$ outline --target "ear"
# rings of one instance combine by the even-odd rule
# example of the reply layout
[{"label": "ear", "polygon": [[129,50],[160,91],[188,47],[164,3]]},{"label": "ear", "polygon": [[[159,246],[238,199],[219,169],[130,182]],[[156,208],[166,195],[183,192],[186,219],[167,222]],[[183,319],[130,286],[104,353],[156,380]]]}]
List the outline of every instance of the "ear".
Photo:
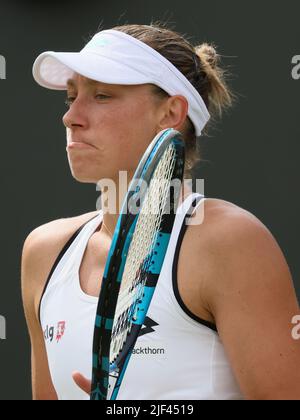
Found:
[{"label": "ear", "polygon": [[158,132],[166,128],[173,128],[179,131],[182,130],[187,117],[188,111],[188,101],[184,96],[180,95],[174,95],[167,99],[164,103],[161,111],[161,115],[157,126]]}]

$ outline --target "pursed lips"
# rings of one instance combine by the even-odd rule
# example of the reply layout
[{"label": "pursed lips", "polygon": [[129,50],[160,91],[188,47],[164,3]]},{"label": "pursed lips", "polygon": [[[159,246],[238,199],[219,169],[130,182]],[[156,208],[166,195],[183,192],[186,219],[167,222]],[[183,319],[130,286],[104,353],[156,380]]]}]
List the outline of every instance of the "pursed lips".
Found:
[{"label": "pursed lips", "polygon": [[68,139],[68,141],[67,145],[72,148],[73,147],[80,147],[80,146],[84,147],[89,146],[87,147],[97,148],[94,145],[85,141],[72,139]]}]

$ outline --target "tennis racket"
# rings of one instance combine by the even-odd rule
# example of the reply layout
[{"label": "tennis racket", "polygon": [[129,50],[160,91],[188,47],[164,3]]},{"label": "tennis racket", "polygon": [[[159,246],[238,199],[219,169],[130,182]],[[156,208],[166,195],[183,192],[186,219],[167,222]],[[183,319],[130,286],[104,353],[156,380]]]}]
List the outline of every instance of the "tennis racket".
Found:
[{"label": "tennis racket", "polygon": [[160,132],[149,145],[140,162],[130,183],[127,194],[122,204],[122,209],[117,222],[105,267],[98,304],[94,331],[93,352],[93,372],[92,377],[91,400],[99,400],[116,399],[133,349],[147,313],[161,270],[171,234],[178,205],[183,177],[185,155],[184,142],[180,132],[173,129],[167,129]]}]

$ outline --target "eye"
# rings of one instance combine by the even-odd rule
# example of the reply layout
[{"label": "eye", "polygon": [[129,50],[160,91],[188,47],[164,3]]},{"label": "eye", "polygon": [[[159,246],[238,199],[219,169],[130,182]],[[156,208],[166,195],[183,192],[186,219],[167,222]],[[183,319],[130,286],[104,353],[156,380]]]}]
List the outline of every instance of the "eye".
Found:
[{"label": "eye", "polygon": [[69,107],[73,102],[76,98],[74,97],[67,97],[65,100],[65,105]]},{"label": "eye", "polygon": [[110,96],[103,94],[98,94],[94,97],[97,99],[109,99],[110,97]]},{"label": "eye", "polygon": [[[65,99],[65,103],[67,107],[70,107],[72,104],[76,99],[76,97],[69,96]],[[96,96],[95,94],[95,99],[103,100],[111,98],[110,97],[110,96],[103,94],[97,94]]]}]

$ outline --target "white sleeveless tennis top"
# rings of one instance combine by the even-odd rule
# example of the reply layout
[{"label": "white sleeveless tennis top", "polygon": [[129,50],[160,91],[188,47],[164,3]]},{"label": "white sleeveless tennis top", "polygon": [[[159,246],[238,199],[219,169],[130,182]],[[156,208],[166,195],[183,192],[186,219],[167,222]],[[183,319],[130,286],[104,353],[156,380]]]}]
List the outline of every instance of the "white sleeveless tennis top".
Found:
[{"label": "white sleeveless tennis top", "polygon": [[[244,399],[236,382],[215,326],[198,318],[186,307],[181,299],[177,285],[177,265],[180,248],[187,225],[185,221],[200,201],[205,198],[199,194],[191,194],[178,208],[173,229],[162,270],[145,320],[126,371],[117,399],[122,400],[187,400]],[[84,400],[90,398],[73,383],[72,372],[77,371],[91,379],[93,330],[98,299],[85,294],[80,287],[79,268],[89,239],[101,223],[103,214],[100,210],[98,215],[84,225],[75,233],[62,250],[50,272],[40,305],[40,319],[44,334],[49,365],[52,381],[59,399],[64,400]]]}]

